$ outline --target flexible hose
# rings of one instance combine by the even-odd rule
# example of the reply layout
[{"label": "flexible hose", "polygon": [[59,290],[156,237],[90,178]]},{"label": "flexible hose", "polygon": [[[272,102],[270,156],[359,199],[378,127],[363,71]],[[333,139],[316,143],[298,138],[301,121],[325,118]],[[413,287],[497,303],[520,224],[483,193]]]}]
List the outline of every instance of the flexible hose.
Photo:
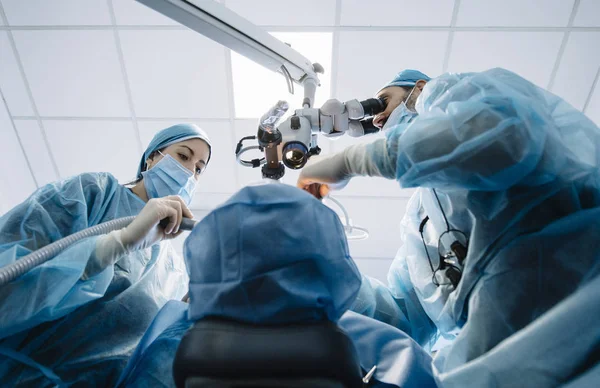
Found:
[{"label": "flexible hose", "polygon": [[129,225],[135,219],[134,215],[113,220],[96,225],[83,230],[56,241],[33,252],[4,267],[0,268],[0,288],[32,269],[46,262],[77,242],[85,238],[109,233],[115,230],[121,229]]},{"label": "flexible hose", "polygon": [[[48,261],[70,246],[83,239],[89,237],[107,234],[113,231],[126,228],[137,216],[129,216],[105,222],[88,228],[68,236],[39,249],[0,269],[0,288],[32,269]],[[179,230],[191,231],[198,222],[196,219],[183,218],[180,224]],[[159,224],[166,228],[169,219],[163,219]]]},{"label": "flexible hose", "polygon": [[353,225],[348,213],[344,206],[337,200],[331,196],[327,196],[326,199],[336,204],[343,214],[344,220],[343,224],[347,240],[363,240],[369,238],[369,233],[368,229],[361,227]]}]

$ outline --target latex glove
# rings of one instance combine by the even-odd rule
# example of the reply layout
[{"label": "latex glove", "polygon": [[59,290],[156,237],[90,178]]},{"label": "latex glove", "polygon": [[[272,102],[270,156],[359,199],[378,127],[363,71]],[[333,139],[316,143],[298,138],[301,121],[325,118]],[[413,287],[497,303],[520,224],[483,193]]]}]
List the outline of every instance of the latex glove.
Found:
[{"label": "latex glove", "polygon": [[364,117],[364,109],[358,100],[351,100],[344,103],[336,99],[327,100],[320,109],[322,115],[333,117],[333,128],[335,131],[333,134],[346,132],[351,127],[356,127],[356,125],[362,127],[358,121]]},{"label": "latex glove", "polygon": [[[162,240],[176,238],[179,234],[179,228],[183,217],[189,218],[193,218],[193,215],[181,197],[177,196],[166,196],[168,197],[150,199],[139,214],[130,225],[123,229],[120,237],[124,247],[129,251],[133,251],[147,248]],[[168,225],[163,229],[158,223],[166,217],[169,221]]]},{"label": "latex glove", "polygon": [[340,189],[344,187],[352,176],[349,171],[346,159],[345,152],[340,152],[330,156],[322,157],[313,156],[302,170],[297,182],[298,187],[309,192],[319,199],[319,196],[315,195],[318,192],[322,198],[327,195],[331,189]]},{"label": "latex glove", "polygon": [[319,196],[323,197],[327,195],[331,189],[338,190],[344,188],[353,176],[365,176],[380,177],[384,176],[375,163],[375,159],[383,159],[387,158],[386,142],[385,139],[379,139],[372,143],[353,145],[338,153],[325,157],[312,157],[307,164],[301,171],[297,184],[298,187],[309,192],[319,198],[314,191],[318,189]]},{"label": "latex glove", "polygon": [[[96,242],[95,254],[89,259],[82,277],[84,280],[99,273],[109,266],[114,264],[123,256],[135,251],[147,248],[160,241],[174,238],[180,235],[179,227],[183,217],[193,218],[192,214],[182,199],[178,196],[170,196],[161,198],[150,199],[132,223],[125,228],[99,237]],[[164,228],[158,224],[166,217],[169,221],[168,225]]]}]

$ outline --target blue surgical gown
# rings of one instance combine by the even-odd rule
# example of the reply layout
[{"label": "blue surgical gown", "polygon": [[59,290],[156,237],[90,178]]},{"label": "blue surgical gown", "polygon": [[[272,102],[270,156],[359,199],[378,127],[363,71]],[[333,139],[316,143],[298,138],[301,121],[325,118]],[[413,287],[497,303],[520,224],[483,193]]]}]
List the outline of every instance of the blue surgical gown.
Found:
[{"label": "blue surgical gown", "polygon": [[[429,344],[437,337],[438,329],[445,335],[456,338],[437,360],[435,368],[440,383],[444,383],[465,364],[491,351],[502,341],[518,332],[600,273],[600,129],[590,120],[563,100],[505,69],[494,69],[480,73],[446,74],[428,83],[417,101],[418,116],[411,124],[392,127],[386,135],[387,154],[376,153],[371,147],[371,159],[385,177],[399,181],[401,187],[420,187],[411,200],[401,226],[402,245],[388,275],[388,288],[374,281],[365,281],[354,309],[400,327],[422,344]],[[439,236],[449,228],[463,231],[469,237],[468,252],[461,280],[456,289],[451,286],[435,287],[431,281],[432,274],[419,231],[420,222],[427,216],[431,219],[424,227],[424,240],[433,261],[437,264]],[[510,358],[495,360],[510,366]],[[578,342],[565,345],[578,347]]]},{"label": "blue surgical gown", "polygon": [[[133,252],[98,274],[86,280],[81,279],[89,258],[93,256],[97,237],[89,237],[70,247],[48,262],[32,270],[0,289],[0,381],[5,385],[53,386],[60,383],[85,385],[110,386],[115,384],[136,345],[160,308],[170,299],[182,299],[187,287],[187,276],[184,263],[168,242],[163,242],[143,251]],[[100,223],[122,217],[137,215],[145,203],[108,173],[87,173],[39,188],[25,201],[0,218],[0,266],[4,266],[29,253],[71,234]]]}]

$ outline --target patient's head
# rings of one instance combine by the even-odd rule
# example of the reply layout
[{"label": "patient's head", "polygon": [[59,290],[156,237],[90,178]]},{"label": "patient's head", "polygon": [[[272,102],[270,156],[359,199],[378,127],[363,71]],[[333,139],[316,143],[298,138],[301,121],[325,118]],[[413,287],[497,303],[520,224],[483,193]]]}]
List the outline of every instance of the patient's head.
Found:
[{"label": "patient's head", "polygon": [[189,318],[195,320],[208,316],[219,316],[247,322],[272,324],[325,319],[335,321],[350,307],[360,289],[360,274],[349,253],[343,227],[336,214],[309,194],[294,187],[277,183],[246,187],[235,194],[224,204],[205,217],[193,230],[185,243],[185,257],[190,278],[190,299]]}]

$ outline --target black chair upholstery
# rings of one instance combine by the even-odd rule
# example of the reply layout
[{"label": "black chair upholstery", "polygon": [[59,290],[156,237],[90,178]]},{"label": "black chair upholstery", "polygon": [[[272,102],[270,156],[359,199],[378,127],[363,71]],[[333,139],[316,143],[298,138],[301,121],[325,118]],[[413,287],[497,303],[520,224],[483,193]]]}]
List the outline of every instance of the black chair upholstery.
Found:
[{"label": "black chair upholstery", "polygon": [[353,343],[334,323],[326,322],[273,326],[253,325],[215,318],[200,320],[185,334],[177,350],[173,368],[174,378],[178,387],[284,387],[292,388],[301,387],[353,388],[362,386],[361,369]]}]

